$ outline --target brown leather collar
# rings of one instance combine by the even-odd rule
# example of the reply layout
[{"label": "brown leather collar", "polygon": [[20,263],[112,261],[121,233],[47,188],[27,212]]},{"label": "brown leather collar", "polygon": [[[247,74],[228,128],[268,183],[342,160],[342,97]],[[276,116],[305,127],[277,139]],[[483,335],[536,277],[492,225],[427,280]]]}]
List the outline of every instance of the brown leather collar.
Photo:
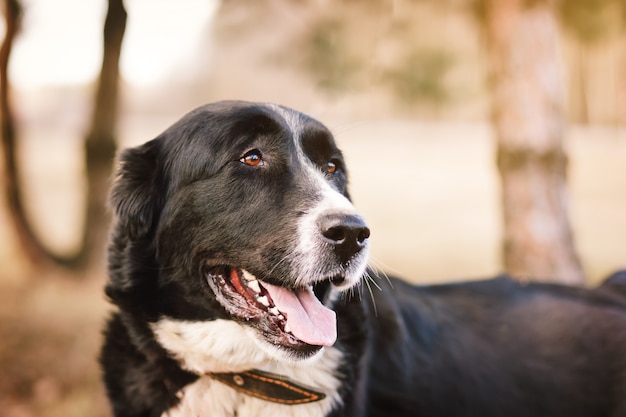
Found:
[{"label": "brown leather collar", "polygon": [[267,401],[288,405],[293,405],[304,404],[317,401],[325,398],[325,394],[313,390],[298,384],[296,384],[281,376],[257,370],[251,370],[238,373],[211,373],[208,375],[236,390],[244,393]]}]

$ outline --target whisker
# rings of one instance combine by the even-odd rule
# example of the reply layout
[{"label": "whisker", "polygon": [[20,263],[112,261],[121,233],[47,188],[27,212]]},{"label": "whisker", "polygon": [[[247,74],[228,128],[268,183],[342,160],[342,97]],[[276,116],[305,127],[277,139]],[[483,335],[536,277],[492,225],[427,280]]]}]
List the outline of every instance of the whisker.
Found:
[{"label": "whisker", "polygon": [[365,283],[369,292],[371,300],[372,300],[372,304],[374,311],[375,316],[377,317],[377,309],[375,300],[370,284],[369,285],[370,280],[368,279],[364,280]]},{"label": "whisker", "polygon": [[358,296],[359,300],[362,300],[362,283],[360,282],[348,289],[345,293],[349,295],[348,301]]},{"label": "whisker", "polygon": [[370,282],[379,290],[382,291],[382,289],[372,276],[368,273],[366,271],[365,277],[365,281]]},{"label": "whisker", "polygon": [[[370,258],[370,268],[375,275],[376,277],[380,279],[381,274],[393,289],[393,285],[388,275],[384,270],[389,269],[384,263],[376,259],[372,258]],[[381,264],[382,265],[385,269],[378,266],[377,264]],[[399,272],[392,269],[391,270],[394,272],[398,273]]]}]

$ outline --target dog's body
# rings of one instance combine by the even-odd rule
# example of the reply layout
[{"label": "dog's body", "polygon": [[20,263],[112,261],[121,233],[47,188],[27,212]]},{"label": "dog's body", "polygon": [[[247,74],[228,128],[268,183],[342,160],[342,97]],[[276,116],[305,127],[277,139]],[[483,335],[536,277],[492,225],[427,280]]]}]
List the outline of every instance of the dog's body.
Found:
[{"label": "dog's body", "polygon": [[116,417],[205,416],[337,416],[626,417],[626,299],[620,277],[594,290],[537,284],[521,285],[505,277],[484,281],[436,286],[412,286],[394,278],[378,280],[371,297],[356,286],[366,272],[369,230],[348,200],[346,167],[329,131],[315,120],[289,109],[273,105],[224,101],[195,110],[150,143],[123,152],[111,199],[117,216],[110,247],[108,295],[119,308],[110,321],[101,358],[107,389]]}]

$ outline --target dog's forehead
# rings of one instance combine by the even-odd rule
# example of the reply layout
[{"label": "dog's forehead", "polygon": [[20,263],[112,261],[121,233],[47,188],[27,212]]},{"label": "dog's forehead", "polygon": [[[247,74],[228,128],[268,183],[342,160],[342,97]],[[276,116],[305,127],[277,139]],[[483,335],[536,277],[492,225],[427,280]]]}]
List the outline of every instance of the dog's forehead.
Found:
[{"label": "dog's forehead", "polygon": [[294,137],[300,137],[304,129],[306,119],[310,121],[313,119],[299,112],[289,108],[284,107],[274,104],[267,104],[266,106],[280,117],[282,118]]},{"label": "dog's forehead", "polygon": [[283,120],[286,126],[290,132],[292,137],[299,143],[308,138],[313,137],[322,137],[330,144],[335,145],[333,136],[329,129],[323,124],[310,116],[290,108],[274,104],[267,104],[266,106],[279,117]]},{"label": "dog's forehead", "polygon": [[177,133],[188,131],[194,132],[191,136],[205,143],[208,139],[215,150],[224,149],[232,149],[233,142],[246,143],[250,138],[257,137],[289,139],[298,147],[303,142],[316,141],[336,149],[336,144],[333,136],[329,129],[321,122],[308,115],[287,107],[271,103],[262,103],[235,101],[224,101],[203,106],[191,112],[172,128]]}]

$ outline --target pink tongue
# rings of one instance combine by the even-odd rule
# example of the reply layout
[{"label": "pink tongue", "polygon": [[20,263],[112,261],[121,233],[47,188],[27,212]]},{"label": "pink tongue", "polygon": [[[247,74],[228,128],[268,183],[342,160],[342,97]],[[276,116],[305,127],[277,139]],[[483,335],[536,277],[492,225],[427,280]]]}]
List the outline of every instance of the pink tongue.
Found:
[{"label": "pink tongue", "polygon": [[320,301],[314,295],[311,288],[300,290],[296,292],[287,289],[262,282],[263,287],[268,291],[275,305],[281,312],[287,316],[287,323],[292,333],[300,340],[311,345],[322,346],[331,346],[335,343],[337,335],[336,330],[336,319],[335,312],[322,305]]}]

